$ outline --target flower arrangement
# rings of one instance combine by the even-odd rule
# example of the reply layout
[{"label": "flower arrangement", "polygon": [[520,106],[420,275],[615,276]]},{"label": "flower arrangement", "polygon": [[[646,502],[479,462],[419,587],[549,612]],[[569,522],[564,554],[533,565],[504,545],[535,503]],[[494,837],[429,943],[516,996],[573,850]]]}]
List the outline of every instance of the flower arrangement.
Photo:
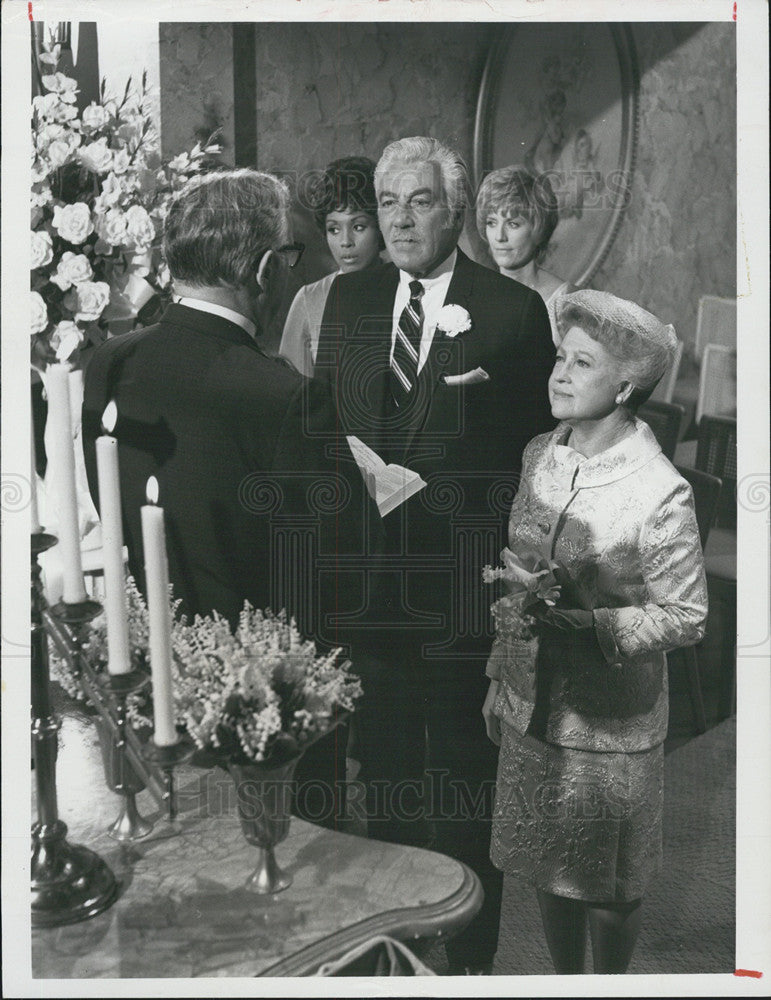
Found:
[{"label": "flower arrangement", "polygon": [[558,579],[559,565],[547,559],[534,549],[517,554],[505,547],[500,555],[504,566],[493,568],[485,566],[483,570],[483,579],[486,584],[501,580],[507,585],[508,592],[490,607],[495,621],[497,635],[511,639],[532,639],[536,619],[532,612],[541,607],[554,607],[560,596],[561,588]]},{"label": "flower arrangement", "polygon": [[169,273],[161,259],[160,235],[170,195],[209,164],[220,148],[210,141],[163,163],[159,154],[157,134],[149,115],[145,74],[137,87],[130,78],[120,99],[106,93],[103,80],[100,100],[77,112],[77,82],[56,70],[58,55],[57,47],[41,53],[40,60],[49,71],[41,76],[44,92],[33,98],[31,198],[31,364],[41,370],[54,360],[67,361],[77,368],[82,346],[104,340],[110,327],[120,332],[131,329],[142,306],[169,289]]},{"label": "flower arrangement", "polygon": [[438,314],[436,327],[438,331],[442,332],[446,337],[453,338],[471,329],[472,323],[470,315],[466,309],[456,304],[449,304],[442,307]]},{"label": "flower arrangement", "polygon": [[[200,750],[214,751],[215,760],[236,762],[273,760],[294,755],[334,727],[342,713],[353,710],[355,701],[361,694],[360,682],[350,671],[350,662],[338,662],[340,650],[318,655],[313,641],[303,639],[292,620],[284,614],[254,609],[246,602],[235,631],[216,611],[210,616],[196,616],[191,624],[177,614],[180,601],[174,601],[170,590],[173,654],[172,678],[177,726],[185,728]],[[129,641],[133,666],[150,671],[147,657],[149,626],[147,606],[132,577],[127,578]],[[107,670],[106,618],[102,614],[95,620],[82,650],[96,674]],[[68,660],[51,656],[52,677],[73,697],[87,703],[87,698]],[[152,725],[152,701],[149,687],[128,698],[128,716],[135,729]]]},{"label": "flower arrangement", "polygon": [[179,718],[200,750],[214,748],[233,762],[274,760],[296,754],[335,726],[337,713],[351,711],[362,690],[358,679],[349,672],[350,662],[337,663],[340,649],[318,656],[313,641],[303,640],[295,625],[283,612],[276,615],[253,608],[246,602],[234,633],[226,620],[215,613],[210,617],[197,617],[192,625],[178,624],[172,633],[175,659],[174,693]]}]

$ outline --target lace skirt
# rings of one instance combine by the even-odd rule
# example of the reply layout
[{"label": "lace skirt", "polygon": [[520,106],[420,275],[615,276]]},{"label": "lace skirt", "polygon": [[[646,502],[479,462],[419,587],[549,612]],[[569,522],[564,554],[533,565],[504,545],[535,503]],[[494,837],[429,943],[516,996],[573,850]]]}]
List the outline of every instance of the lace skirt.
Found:
[{"label": "lace skirt", "polygon": [[506,874],[519,877],[541,890],[565,897],[592,902],[626,901],[640,898],[661,864],[663,788],[663,746],[633,754],[580,751],[546,743],[529,733],[523,736],[507,724],[502,722],[502,744],[499,759],[490,859]]}]

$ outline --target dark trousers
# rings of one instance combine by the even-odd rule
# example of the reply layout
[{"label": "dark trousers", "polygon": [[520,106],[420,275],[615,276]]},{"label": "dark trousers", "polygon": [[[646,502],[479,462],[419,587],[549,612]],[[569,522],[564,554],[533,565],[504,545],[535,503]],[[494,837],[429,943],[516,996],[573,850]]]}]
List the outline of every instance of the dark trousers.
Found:
[{"label": "dark trousers", "polygon": [[303,753],[295,771],[295,795],[293,811],[298,817],[333,830],[341,828],[345,817],[346,752],[348,727],[343,723],[313,744]]},{"label": "dark trousers", "polygon": [[456,666],[446,663],[432,665],[408,655],[390,662],[368,654],[354,655],[355,670],[362,679],[364,693],[355,715],[358,755],[362,765],[360,776],[367,786],[368,833],[371,838],[429,848],[448,855],[468,865],[480,879],[484,892],[483,908],[467,928],[446,944],[447,955],[451,963],[480,965],[492,961],[497,947],[503,874],[494,867],[489,857],[491,818],[497,766],[497,748],[487,738],[481,710],[489,682],[484,673],[484,662]]}]

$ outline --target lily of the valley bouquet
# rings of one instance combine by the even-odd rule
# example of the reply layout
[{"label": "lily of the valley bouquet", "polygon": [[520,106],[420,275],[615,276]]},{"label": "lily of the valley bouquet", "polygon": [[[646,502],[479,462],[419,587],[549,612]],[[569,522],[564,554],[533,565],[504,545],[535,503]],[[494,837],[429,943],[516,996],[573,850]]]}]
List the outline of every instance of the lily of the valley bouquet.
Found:
[{"label": "lily of the valley bouquet", "polygon": [[303,639],[294,622],[283,612],[277,614],[252,608],[247,601],[233,633],[227,621],[215,613],[210,617],[197,617],[192,624],[178,623],[172,632],[175,667],[173,682],[177,716],[200,750],[213,750],[230,762],[268,761],[275,762],[292,757],[333,728],[344,714],[352,710],[362,690],[358,679],[350,673],[350,661],[339,662],[340,649],[318,655],[313,641]]},{"label": "lily of the valley bouquet", "polygon": [[[351,662],[339,660],[340,649],[319,655],[313,641],[303,639],[294,622],[283,613],[256,610],[246,602],[235,630],[216,612],[209,616],[196,616],[192,623],[174,616],[180,603],[170,597],[172,613],[172,683],[177,727],[185,729],[210,763],[283,760],[296,754],[332,729],[353,707],[361,692],[360,681],[350,672]],[[129,640],[133,668],[148,670],[149,621],[147,607],[131,576],[127,581]],[[107,671],[106,622],[103,614],[94,621],[83,651],[94,673]],[[128,716],[136,729],[152,727],[152,699],[149,687],[129,697]],[[52,655],[52,675],[70,695],[82,701],[88,700],[69,661],[57,657]]]},{"label": "lily of the valley bouquet", "polygon": [[533,639],[536,620],[533,612],[545,608],[553,608],[560,596],[561,588],[557,578],[558,564],[549,560],[535,550],[527,550],[516,554],[506,546],[501,553],[503,565],[496,568],[485,566],[483,570],[483,581],[489,584],[502,579],[508,591],[490,607],[495,622],[497,636],[506,639]]},{"label": "lily of the valley bouquet", "polygon": [[162,162],[156,132],[149,113],[146,78],[136,87],[130,78],[121,97],[108,95],[103,81],[100,98],[78,113],[76,81],[56,70],[58,55],[55,49],[41,54],[43,93],[33,98],[31,189],[31,330],[32,366],[41,370],[54,361],[68,361],[78,368],[80,350],[87,342],[98,343],[107,338],[108,329],[122,333],[130,329],[143,306],[169,289],[169,274],[161,259],[161,229],[170,196],[220,151],[216,145],[197,146],[166,163]]}]

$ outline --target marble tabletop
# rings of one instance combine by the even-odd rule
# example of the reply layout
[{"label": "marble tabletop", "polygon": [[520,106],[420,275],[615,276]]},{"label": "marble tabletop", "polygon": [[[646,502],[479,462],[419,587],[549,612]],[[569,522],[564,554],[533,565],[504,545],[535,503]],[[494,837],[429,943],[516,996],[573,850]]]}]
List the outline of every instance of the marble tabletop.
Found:
[{"label": "marble tabletop", "polygon": [[478,880],[466,867],[443,855],[330,831],[293,817],[288,838],[275,849],[278,863],[294,877],[292,887],[267,898],[245,890],[244,882],[256,864],[256,850],[245,841],[237,816],[234,783],[224,771],[186,768],[180,776],[179,817],[173,826],[161,816],[147,790],[136,798],[142,814],[156,821],[151,836],[126,846],[114,842],[104,831],[118,813],[119,799],[106,788],[95,727],[84,719],[64,717],[56,772],[60,818],[68,824],[68,843],[85,845],[98,853],[112,869],[121,885],[118,901],[104,913],[80,923],[32,932],[32,971],[35,978],[225,977],[312,975],[320,964],[339,956],[377,934],[388,934],[414,946],[449,936],[463,928],[478,910],[482,896]]}]

